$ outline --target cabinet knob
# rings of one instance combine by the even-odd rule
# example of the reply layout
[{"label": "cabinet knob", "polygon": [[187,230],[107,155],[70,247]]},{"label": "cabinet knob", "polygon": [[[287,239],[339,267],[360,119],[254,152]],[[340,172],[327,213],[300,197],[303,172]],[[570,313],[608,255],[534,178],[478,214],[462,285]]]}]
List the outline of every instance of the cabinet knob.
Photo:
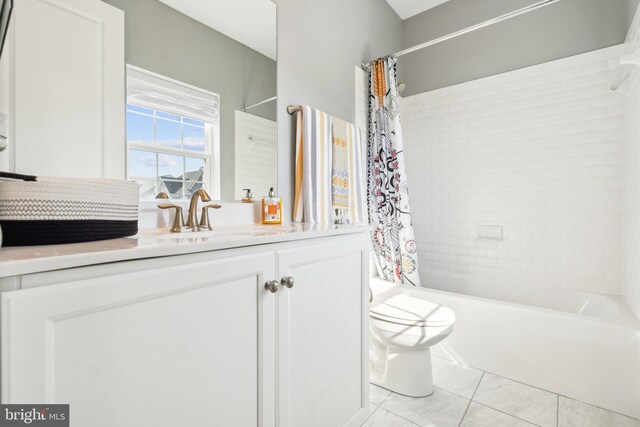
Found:
[{"label": "cabinet knob", "polygon": [[279,289],[279,284],[276,280],[272,280],[265,283],[265,289],[270,291],[272,293],[276,293]]},{"label": "cabinet knob", "polygon": [[294,280],[293,277],[289,276],[288,276],[281,278],[281,282],[282,286],[284,286],[288,288],[292,288],[294,284]]}]

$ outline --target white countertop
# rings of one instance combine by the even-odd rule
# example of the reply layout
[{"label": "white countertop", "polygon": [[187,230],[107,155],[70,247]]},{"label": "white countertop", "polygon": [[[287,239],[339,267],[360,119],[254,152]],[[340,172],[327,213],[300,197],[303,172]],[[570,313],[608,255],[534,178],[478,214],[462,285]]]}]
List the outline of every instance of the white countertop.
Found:
[{"label": "white countertop", "polygon": [[214,231],[191,233],[169,233],[167,229],[143,229],[135,236],[125,238],[73,244],[0,248],[0,278],[98,264],[129,260],[186,254],[297,240],[363,232],[369,230],[368,226],[349,226],[293,224],[289,226],[255,225],[214,226]]}]

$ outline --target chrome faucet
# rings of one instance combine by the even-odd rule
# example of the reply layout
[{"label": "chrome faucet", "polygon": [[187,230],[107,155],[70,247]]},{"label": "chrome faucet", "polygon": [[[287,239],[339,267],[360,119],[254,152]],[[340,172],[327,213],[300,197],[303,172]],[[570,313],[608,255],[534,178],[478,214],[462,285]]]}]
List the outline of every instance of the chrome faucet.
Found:
[{"label": "chrome faucet", "polygon": [[198,228],[197,210],[198,198],[204,202],[210,202],[211,199],[207,192],[202,188],[200,188],[193,193],[190,203],[188,213],[188,218],[186,226],[192,229],[192,231],[196,231]]}]

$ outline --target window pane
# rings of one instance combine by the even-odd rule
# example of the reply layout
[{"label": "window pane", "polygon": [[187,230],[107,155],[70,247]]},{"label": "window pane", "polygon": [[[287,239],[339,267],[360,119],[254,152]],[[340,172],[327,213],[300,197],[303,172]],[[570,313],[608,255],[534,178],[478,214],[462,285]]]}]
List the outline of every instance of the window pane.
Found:
[{"label": "window pane", "polygon": [[185,123],[201,127],[204,127],[204,122],[199,121],[191,119],[185,118],[183,118],[184,122]]},{"label": "window pane", "polygon": [[127,142],[153,144],[154,136],[154,118],[130,112],[127,112]]},{"label": "window pane", "polygon": [[156,121],[156,143],[161,146],[168,147],[177,148],[181,148],[181,124],[164,120],[157,118]]},{"label": "window pane", "polygon": [[195,181],[204,181],[204,175],[205,163],[204,159],[197,158],[185,157],[185,171],[186,169],[185,178],[186,180]]},{"label": "window pane", "polygon": [[205,141],[204,128],[196,127],[185,124],[183,128],[183,139],[184,149],[192,151],[201,152],[205,152]]},{"label": "window pane", "polygon": [[163,112],[159,111],[156,111],[157,118],[158,117],[176,121],[181,121],[181,117]]},{"label": "window pane", "polygon": [[127,110],[132,111],[138,112],[146,114],[153,115],[154,111],[151,109],[144,108],[128,104],[127,106]]},{"label": "window pane", "polygon": [[130,167],[129,172],[129,176],[133,178],[151,178],[155,179],[156,175],[156,167],[157,157],[156,153],[146,151],[130,149],[129,152],[129,163]]},{"label": "window pane", "polygon": [[183,180],[173,180],[165,178],[159,178],[159,188],[170,196],[170,198],[180,199],[184,197],[183,194]]},{"label": "window pane", "polygon": [[171,155],[159,153],[158,156],[158,173],[159,177],[164,178],[182,179],[184,158],[180,156]]},{"label": "window pane", "polygon": [[156,190],[156,178],[136,178],[135,180],[140,186],[139,192],[140,194],[140,198],[145,199],[153,199],[160,192]]},{"label": "window pane", "polygon": [[185,191],[185,198],[190,198],[193,194],[196,191],[201,188],[203,188],[204,184],[203,182],[192,182],[188,181],[186,182]]},{"label": "window pane", "polygon": [[163,190],[172,198],[181,199],[190,197],[197,190],[205,187],[206,163],[205,159],[196,157],[189,157],[179,154],[168,154],[155,152],[154,145],[163,147],[190,151],[194,153],[206,153],[205,122],[175,115],[169,113],[128,104],[127,109],[127,142],[142,144],[148,144],[150,148],[137,149],[129,148],[129,177],[141,185],[140,194],[142,198],[150,199]]}]

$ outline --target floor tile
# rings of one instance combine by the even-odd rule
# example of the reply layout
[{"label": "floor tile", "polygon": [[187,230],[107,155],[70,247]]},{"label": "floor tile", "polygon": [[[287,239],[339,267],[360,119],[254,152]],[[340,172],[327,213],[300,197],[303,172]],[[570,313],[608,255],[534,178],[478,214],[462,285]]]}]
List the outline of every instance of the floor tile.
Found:
[{"label": "floor tile", "polygon": [[370,402],[369,407],[368,416],[369,416],[379,407],[376,405],[372,402]]},{"label": "floor tile", "polygon": [[535,425],[479,404],[472,401],[469,407],[460,426],[461,427],[536,427]]},{"label": "floor tile", "polygon": [[377,408],[373,415],[368,418],[362,426],[365,427],[416,427],[417,425],[382,408]]},{"label": "floor tile", "polygon": [[482,404],[543,427],[555,427],[557,419],[557,395],[540,389],[491,374],[485,373],[475,394],[473,400]]},{"label": "floor tile", "polygon": [[370,402],[377,406],[388,397],[391,393],[391,391],[385,389],[374,384],[370,384],[369,392],[370,396]]},{"label": "floor tile", "polygon": [[640,420],[634,419],[568,398],[560,396],[559,407],[559,414],[558,427],[640,427]]},{"label": "floor tile", "polygon": [[471,399],[482,377],[483,371],[472,368],[447,360],[437,357],[432,357],[432,362],[434,381],[434,385],[440,388],[467,398]]},{"label": "floor tile", "polygon": [[381,407],[423,427],[457,427],[462,419],[464,413],[468,405],[469,400],[443,390],[436,388],[433,393],[429,396],[421,398],[413,398],[392,393],[381,405]]}]

